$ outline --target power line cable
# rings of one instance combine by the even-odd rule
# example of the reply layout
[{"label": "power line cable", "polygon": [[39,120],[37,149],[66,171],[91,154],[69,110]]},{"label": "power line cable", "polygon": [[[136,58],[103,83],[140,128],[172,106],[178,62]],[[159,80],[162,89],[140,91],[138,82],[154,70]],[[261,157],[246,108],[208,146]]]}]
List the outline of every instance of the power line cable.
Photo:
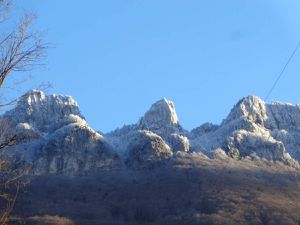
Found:
[{"label": "power line cable", "polygon": [[284,73],[286,69],[295,55],[300,46],[300,40],[299,42],[290,56],[288,60],[283,68],[281,72],[278,76],[273,85],[266,96],[265,100],[266,102],[274,90]]}]

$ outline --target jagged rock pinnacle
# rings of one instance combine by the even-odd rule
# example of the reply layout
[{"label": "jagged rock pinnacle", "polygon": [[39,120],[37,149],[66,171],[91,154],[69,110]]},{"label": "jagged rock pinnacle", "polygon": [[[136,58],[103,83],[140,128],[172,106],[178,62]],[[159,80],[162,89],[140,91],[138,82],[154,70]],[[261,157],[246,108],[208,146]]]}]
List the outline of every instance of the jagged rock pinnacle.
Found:
[{"label": "jagged rock pinnacle", "polygon": [[159,129],[163,127],[174,126],[178,126],[179,122],[173,102],[168,100],[164,97],[163,99],[153,104],[149,110],[146,113],[139,123],[141,127],[145,128],[148,130],[152,130]]}]

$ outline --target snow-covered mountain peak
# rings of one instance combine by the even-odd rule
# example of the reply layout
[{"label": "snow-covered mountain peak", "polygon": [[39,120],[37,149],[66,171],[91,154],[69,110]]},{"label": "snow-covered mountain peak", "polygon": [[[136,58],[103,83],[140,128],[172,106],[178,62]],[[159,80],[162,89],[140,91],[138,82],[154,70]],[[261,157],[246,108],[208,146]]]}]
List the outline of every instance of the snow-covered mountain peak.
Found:
[{"label": "snow-covered mountain peak", "polygon": [[229,115],[223,122],[223,124],[226,124],[234,120],[243,118],[247,120],[258,124],[262,124],[267,118],[267,114],[266,103],[260,98],[256,96],[249,96],[242,99],[234,106]]},{"label": "snow-covered mountain peak", "polygon": [[20,123],[28,123],[39,130],[43,132],[49,132],[49,130],[57,127],[60,122],[68,120],[74,115],[83,119],[85,118],[81,114],[76,101],[72,97],[54,94],[52,95],[47,95],[43,92],[38,90],[31,90],[22,96],[17,103],[15,108],[7,112],[3,116],[3,118],[10,118],[9,121],[12,126],[16,126]]},{"label": "snow-covered mountain peak", "polygon": [[52,104],[63,105],[68,105],[74,107],[78,107],[78,105],[76,101],[70,96],[66,96],[57,94],[47,95],[42,91],[33,89],[24,94],[19,100],[17,104],[17,106],[23,105],[25,104],[29,106],[39,106],[46,103],[44,102],[47,102]]},{"label": "snow-covered mountain peak", "polygon": [[46,97],[44,93],[44,92],[37,90],[31,90],[29,91],[25,94],[23,96],[19,101],[19,105],[21,101],[22,102],[27,102],[29,106],[30,105],[35,104],[39,102],[44,100]]},{"label": "snow-covered mountain peak", "polygon": [[178,126],[179,122],[175,107],[173,102],[164,98],[157,102],[152,105],[151,107],[140,120],[139,125],[144,129],[151,130],[155,130],[163,127],[174,126]]}]

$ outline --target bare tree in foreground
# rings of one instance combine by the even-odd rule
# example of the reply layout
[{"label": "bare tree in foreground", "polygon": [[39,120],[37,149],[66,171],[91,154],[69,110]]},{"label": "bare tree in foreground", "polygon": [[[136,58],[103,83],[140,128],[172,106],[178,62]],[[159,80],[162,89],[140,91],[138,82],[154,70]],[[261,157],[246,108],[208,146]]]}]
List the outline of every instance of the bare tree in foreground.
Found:
[{"label": "bare tree in foreground", "polygon": [[[0,89],[2,89],[4,84],[8,77],[15,76],[20,72],[28,71],[34,69],[45,55],[47,47],[42,41],[41,33],[32,31],[32,23],[35,18],[31,15],[26,14],[20,17],[17,26],[11,28],[9,33],[7,27],[12,24],[9,18],[9,13],[12,6],[12,0],[0,0]],[[0,225],[5,225],[7,222],[16,200],[19,189],[25,184],[22,178],[25,173],[25,168],[18,166],[18,159],[13,153],[9,152],[9,147],[15,145],[16,137],[13,135],[9,135],[5,134],[5,128],[3,124],[0,124],[0,206]]]}]

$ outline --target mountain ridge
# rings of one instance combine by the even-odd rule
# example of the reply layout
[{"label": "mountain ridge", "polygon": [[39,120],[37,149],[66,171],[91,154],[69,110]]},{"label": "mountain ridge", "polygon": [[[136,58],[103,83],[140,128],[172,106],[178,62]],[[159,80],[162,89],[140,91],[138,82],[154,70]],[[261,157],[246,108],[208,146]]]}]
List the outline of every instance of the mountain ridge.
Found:
[{"label": "mountain ridge", "polygon": [[134,168],[142,168],[165,163],[180,151],[185,154],[200,153],[212,157],[241,159],[246,158],[252,159],[261,158],[271,161],[279,161],[290,166],[299,168],[300,154],[300,106],[286,103],[266,103],[257,96],[249,96],[242,99],[234,106],[227,117],[218,125],[206,123],[187,132],[181,125],[173,102],[164,98],[154,103],[136,124],[128,125],[105,134],[95,131],[90,127],[81,113],[77,103],[72,97],[54,94],[49,95],[37,90],[31,90],[21,97],[15,107],[2,115],[0,121],[7,126],[6,136],[16,134],[19,139],[18,144],[15,148],[26,155],[26,159],[32,163],[36,174],[45,173],[70,174],[76,173],[120,168],[124,166]]}]

